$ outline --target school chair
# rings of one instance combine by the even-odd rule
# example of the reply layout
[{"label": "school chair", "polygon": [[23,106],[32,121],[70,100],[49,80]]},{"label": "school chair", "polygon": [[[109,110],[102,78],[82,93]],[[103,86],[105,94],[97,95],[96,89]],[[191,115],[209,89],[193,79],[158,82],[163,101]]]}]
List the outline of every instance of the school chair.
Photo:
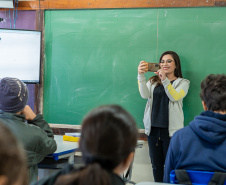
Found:
[{"label": "school chair", "polygon": [[200,171],[195,171],[191,170],[179,169],[180,170],[175,170],[171,171],[170,176],[170,183],[173,184],[180,184],[197,185],[226,185],[226,173],[224,172],[218,172]]}]

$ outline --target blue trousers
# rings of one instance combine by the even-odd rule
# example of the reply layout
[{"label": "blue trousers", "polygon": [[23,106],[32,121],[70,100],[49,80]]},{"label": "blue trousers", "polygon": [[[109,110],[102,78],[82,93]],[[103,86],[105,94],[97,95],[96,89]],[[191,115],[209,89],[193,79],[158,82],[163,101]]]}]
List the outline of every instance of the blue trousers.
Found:
[{"label": "blue trousers", "polygon": [[165,161],[166,156],[170,141],[170,137],[169,135],[168,128],[163,128],[153,127],[152,126],[150,135],[148,136],[147,137],[149,149],[149,154],[151,161],[153,170],[153,174],[155,182],[163,182],[164,171],[164,167]]}]

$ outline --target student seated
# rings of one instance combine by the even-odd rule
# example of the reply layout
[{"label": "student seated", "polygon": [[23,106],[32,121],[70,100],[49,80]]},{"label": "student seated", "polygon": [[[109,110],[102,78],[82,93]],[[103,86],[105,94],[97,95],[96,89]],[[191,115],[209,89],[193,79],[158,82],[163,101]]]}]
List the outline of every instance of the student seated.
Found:
[{"label": "student seated", "polygon": [[21,150],[21,145],[19,145],[16,139],[9,129],[4,125],[0,122],[0,185],[26,185],[28,184],[27,173],[27,168],[26,163],[25,156],[22,149]]},{"label": "student seated", "polygon": [[137,140],[138,132],[135,121],[131,115],[121,107],[116,105],[105,105],[97,108],[91,111],[84,119],[82,123],[82,130],[79,145],[85,165],[83,168],[77,169],[72,165],[61,171],[45,179],[42,179],[33,185],[106,185],[123,185],[125,184],[121,177],[123,173],[128,167],[133,158]]},{"label": "student seated", "polygon": [[40,114],[36,115],[28,105],[26,105],[28,98],[28,90],[26,86],[23,82],[16,78],[11,78],[8,77],[0,79],[0,121],[10,129],[16,137],[22,144],[26,153],[28,169],[29,177],[30,182],[35,180],[36,181],[38,177],[38,169],[37,164],[43,160],[46,155],[53,153],[56,149],[56,144],[52,130],[47,123]]},{"label": "student seated", "polygon": [[226,152],[226,75],[215,75],[211,74],[204,79],[201,84],[201,91],[200,95],[204,111],[192,121],[189,125],[182,129],[176,132],[171,139],[165,163],[164,182],[169,183],[170,179],[169,175],[172,170],[179,169],[193,170],[204,171],[213,171],[226,172],[226,164],[225,160]]}]

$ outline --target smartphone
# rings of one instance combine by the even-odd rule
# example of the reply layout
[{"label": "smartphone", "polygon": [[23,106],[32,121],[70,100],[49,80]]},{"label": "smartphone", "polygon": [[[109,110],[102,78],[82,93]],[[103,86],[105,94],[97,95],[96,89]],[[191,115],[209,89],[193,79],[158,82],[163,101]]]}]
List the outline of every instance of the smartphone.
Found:
[{"label": "smartphone", "polygon": [[153,72],[157,72],[160,68],[159,63],[149,63],[148,61],[148,71]]}]

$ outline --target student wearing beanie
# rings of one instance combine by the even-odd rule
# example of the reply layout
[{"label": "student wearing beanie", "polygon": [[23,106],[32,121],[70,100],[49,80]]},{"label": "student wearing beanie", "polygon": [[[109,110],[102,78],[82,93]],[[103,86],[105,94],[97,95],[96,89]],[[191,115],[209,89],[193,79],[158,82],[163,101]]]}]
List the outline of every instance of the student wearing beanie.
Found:
[{"label": "student wearing beanie", "polygon": [[46,155],[56,152],[56,144],[52,130],[41,114],[36,115],[32,110],[27,104],[28,96],[28,90],[26,86],[23,82],[16,78],[5,77],[5,78],[0,79],[0,121],[5,125],[13,132],[16,137],[22,144],[26,153],[28,168],[28,173],[30,182],[37,180],[38,176],[38,169],[37,164],[43,160]]}]

